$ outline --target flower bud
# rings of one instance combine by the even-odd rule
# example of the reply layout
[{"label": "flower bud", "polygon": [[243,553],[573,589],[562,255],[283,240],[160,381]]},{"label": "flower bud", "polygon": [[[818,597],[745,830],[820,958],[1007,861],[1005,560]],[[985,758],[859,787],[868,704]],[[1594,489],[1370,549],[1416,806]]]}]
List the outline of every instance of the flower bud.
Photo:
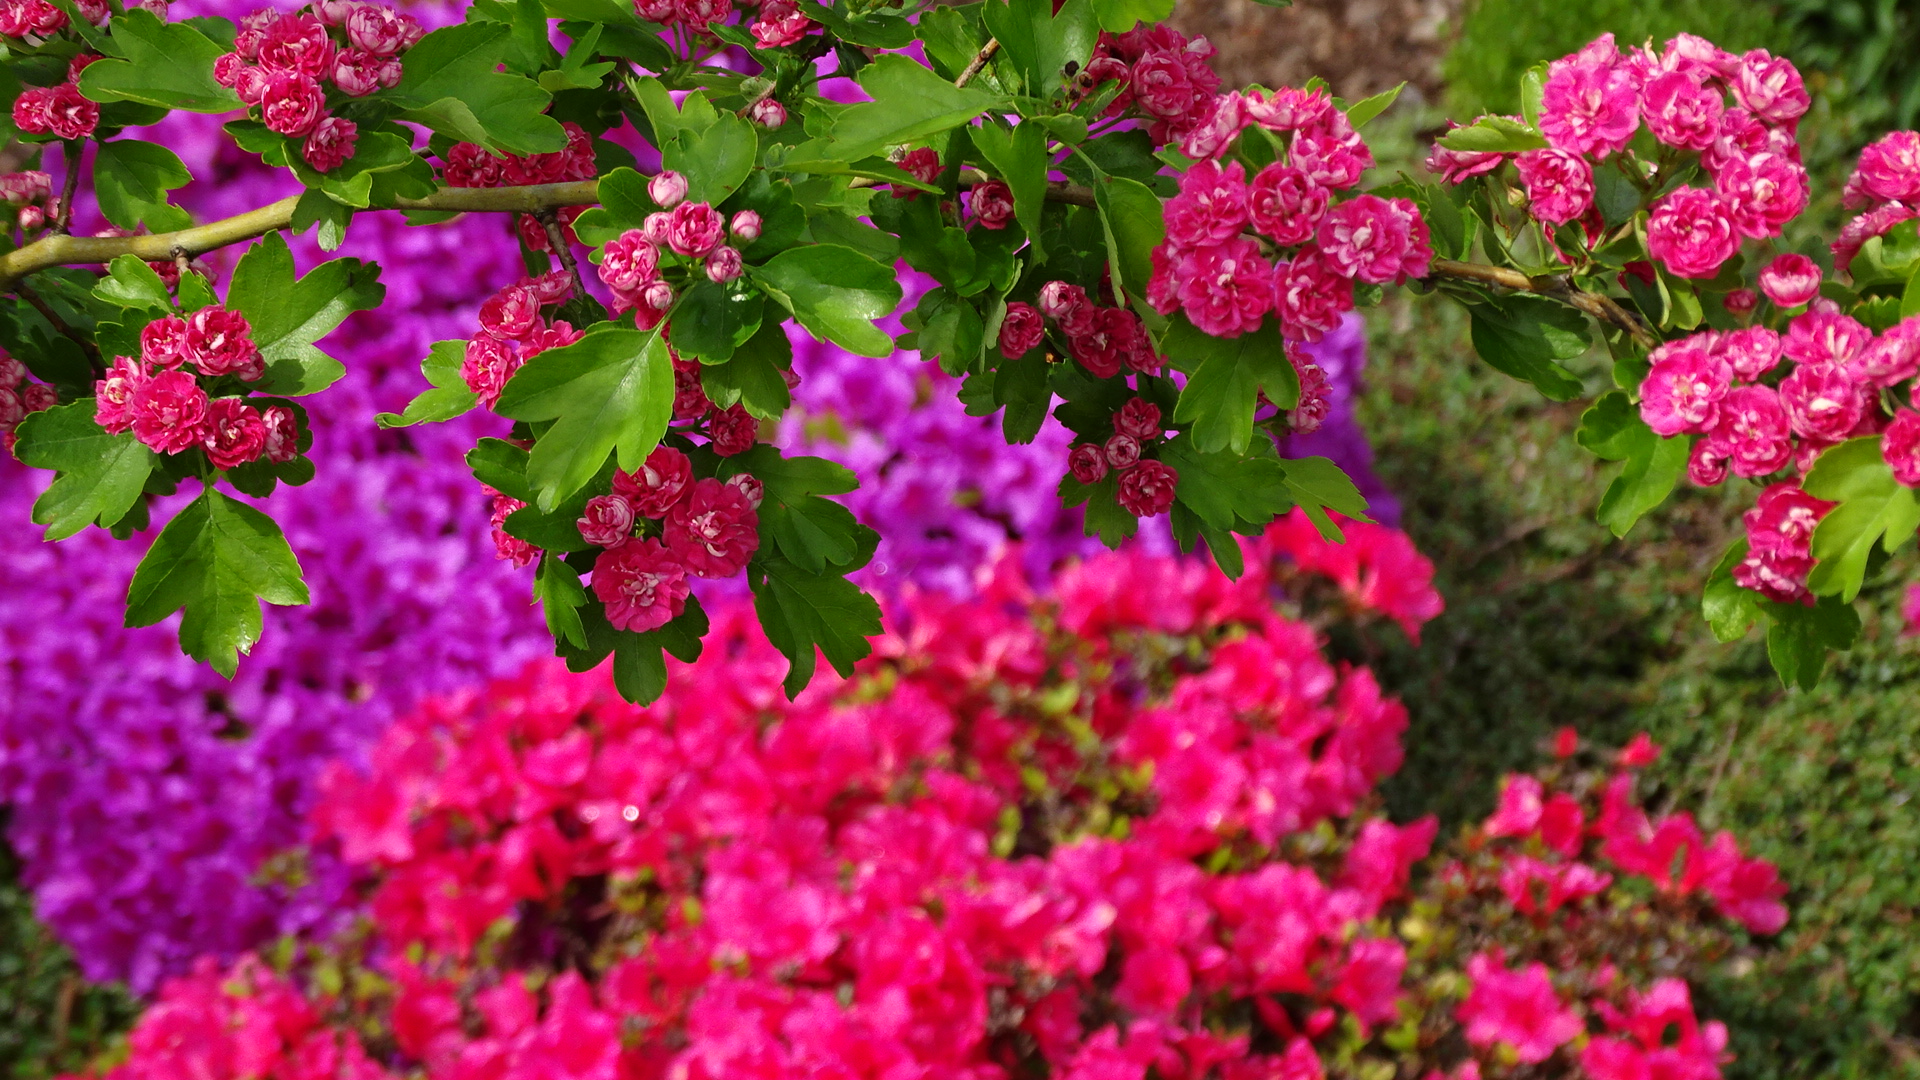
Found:
[{"label": "flower bud", "polygon": [[1141,448],[1139,440],[1130,435],[1119,432],[1108,439],[1103,448],[1107,463],[1115,470],[1124,470],[1130,468],[1140,460]]},{"label": "flower bud", "polygon": [[1817,296],[1821,281],[1821,269],[1807,256],[1795,253],[1786,253],[1778,256],[1760,272],[1758,280],[1761,291],[1782,308],[1790,308],[1809,303]]},{"label": "flower bud", "polygon": [[656,212],[649,215],[643,222],[642,232],[647,240],[657,247],[666,247],[671,230],[671,216],[665,212]]},{"label": "flower bud", "polygon": [[707,276],[714,282],[723,284],[739,278],[743,272],[743,261],[738,249],[726,246],[721,246],[713,251],[706,257],[705,268]]},{"label": "flower bud", "polygon": [[767,129],[778,129],[786,123],[788,116],[787,110],[780,102],[769,97],[756,102],[749,111],[749,120]]},{"label": "flower bud", "polygon": [[34,232],[44,227],[46,220],[46,213],[40,206],[28,206],[20,210],[19,217],[19,227],[24,232]]},{"label": "flower bud", "polygon": [[672,286],[663,280],[655,280],[647,285],[639,294],[642,305],[655,312],[664,312],[673,306],[674,292]]},{"label": "flower bud", "polygon": [[762,218],[756,211],[748,209],[737,212],[731,220],[730,231],[732,236],[746,244],[750,244],[759,238],[762,232]]},{"label": "flower bud", "polygon": [[1038,306],[1042,314],[1057,320],[1062,320],[1089,301],[1084,289],[1064,281],[1056,280],[1045,283],[1039,294]]},{"label": "flower bud", "polygon": [[728,479],[727,484],[738,489],[745,495],[750,508],[758,510],[764,500],[764,485],[758,478],[750,474],[741,473]]},{"label": "flower bud", "polygon": [[1750,289],[1741,288],[1729,292],[1724,299],[1724,305],[1727,311],[1737,316],[1745,315],[1751,312],[1758,306],[1758,294]]},{"label": "flower bud", "polygon": [[681,203],[686,197],[688,189],[686,178],[682,174],[672,171],[663,171],[650,180],[648,186],[649,195],[657,205],[669,210]]}]

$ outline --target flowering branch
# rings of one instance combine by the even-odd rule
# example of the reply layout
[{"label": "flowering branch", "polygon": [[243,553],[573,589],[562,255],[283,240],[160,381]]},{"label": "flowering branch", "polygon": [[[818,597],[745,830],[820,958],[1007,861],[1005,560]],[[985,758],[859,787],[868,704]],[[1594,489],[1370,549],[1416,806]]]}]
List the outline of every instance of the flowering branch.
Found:
[{"label": "flowering branch", "polygon": [[1659,340],[1643,321],[1609,297],[1574,288],[1566,277],[1558,275],[1529,276],[1518,271],[1494,266],[1435,258],[1432,263],[1429,278],[1445,278],[1470,281],[1523,292],[1529,292],[1561,300],[1603,322],[1609,323],[1628,333],[1641,346],[1650,349],[1659,344]]},{"label": "flowering branch", "polygon": [[[196,255],[290,227],[298,196],[291,197],[232,217],[173,232],[131,237],[85,237],[50,235],[0,257],[0,290],[13,291],[19,280],[36,271],[71,264],[108,263],[119,256],[129,253],[150,261],[173,260],[178,252]],[[531,213],[561,207],[591,205],[598,202],[597,180],[503,188],[444,188],[424,198],[397,198],[394,208],[404,210]]]}]

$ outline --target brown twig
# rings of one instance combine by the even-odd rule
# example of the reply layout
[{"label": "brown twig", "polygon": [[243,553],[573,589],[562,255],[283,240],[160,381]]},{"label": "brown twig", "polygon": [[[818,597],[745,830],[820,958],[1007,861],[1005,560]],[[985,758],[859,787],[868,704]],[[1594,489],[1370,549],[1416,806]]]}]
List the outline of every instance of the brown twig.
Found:
[{"label": "brown twig", "polygon": [[84,155],[84,140],[68,140],[63,143],[63,156],[66,169],[62,193],[53,227],[54,233],[63,235],[69,232],[79,185],[81,162]]},{"label": "brown twig", "polygon": [[976,76],[999,50],[1000,44],[997,40],[990,38],[955,80],[954,85],[958,88],[963,88]]},{"label": "brown twig", "polygon": [[541,224],[564,269],[569,273],[575,293],[584,297],[586,292],[575,258],[566,239],[556,211],[552,209],[537,211],[534,216]]},{"label": "brown twig", "polygon": [[14,291],[46,319],[57,331],[77,344],[88,358],[90,366],[96,375],[105,374],[97,345],[76,330],[35,291],[30,288],[23,282],[15,283]]}]

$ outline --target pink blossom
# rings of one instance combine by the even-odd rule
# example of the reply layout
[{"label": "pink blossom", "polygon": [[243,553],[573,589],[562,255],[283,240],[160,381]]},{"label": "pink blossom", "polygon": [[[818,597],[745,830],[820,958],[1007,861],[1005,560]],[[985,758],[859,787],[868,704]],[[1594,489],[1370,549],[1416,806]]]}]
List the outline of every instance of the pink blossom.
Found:
[{"label": "pink blossom", "polygon": [[608,620],[616,629],[643,632],[659,628],[683,612],[689,591],[685,566],[657,540],[643,538],[603,552],[595,560],[592,576],[592,590],[605,606]]},{"label": "pink blossom", "polygon": [[145,363],[166,369],[177,368],[186,361],[186,341],[188,326],[186,320],[176,315],[167,315],[150,322],[140,331],[141,358]]},{"label": "pink blossom", "polygon": [[1858,321],[1835,310],[1822,310],[1819,304],[1814,309],[1797,316],[1789,323],[1788,332],[1782,340],[1782,350],[1787,357],[1802,365],[1847,365],[1869,346],[1873,339],[1871,331]]},{"label": "pink blossom", "polygon": [[765,491],[764,483],[758,478],[748,473],[740,473],[729,478],[726,483],[740,491],[746,499],[749,508],[757,511],[764,501]]},{"label": "pink blossom", "polygon": [[1083,287],[1059,280],[1053,280],[1044,284],[1039,292],[1037,302],[1042,315],[1063,323],[1069,321],[1076,312],[1091,305],[1091,300]]},{"label": "pink blossom", "polygon": [[675,504],[666,515],[664,535],[669,548],[691,574],[702,577],[721,578],[740,573],[759,546],[758,517],[741,490],[709,477],[696,481],[685,498]]},{"label": "pink blossom", "polygon": [[1249,120],[1276,131],[1297,131],[1319,120],[1332,109],[1331,99],[1325,87],[1304,90],[1289,87],[1269,92],[1254,90],[1243,95],[1242,108]]},{"label": "pink blossom", "polygon": [[213,400],[208,407],[203,443],[209,458],[217,469],[226,470],[253,461],[261,456],[268,432],[260,413],[239,398],[224,397]]},{"label": "pink blossom", "polygon": [[1331,385],[1324,370],[1317,364],[1306,358],[1296,342],[1287,341],[1287,353],[1299,383],[1299,395],[1297,405],[1287,413],[1289,428],[1295,434],[1311,434],[1320,429],[1329,415],[1333,406]]},{"label": "pink blossom", "polygon": [[1549,149],[1526,152],[1517,156],[1516,163],[1520,179],[1527,186],[1530,212],[1541,221],[1557,225],[1583,217],[1593,205],[1594,181],[1591,167],[1582,156],[1562,150]]},{"label": "pink blossom", "polygon": [[679,255],[696,258],[704,256],[723,243],[726,229],[726,219],[706,203],[680,202],[669,214],[666,229],[666,245]]},{"label": "pink blossom", "polygon": [[345,27],[348,38],[353,46],[378,56],[393,56],[418,41],[422,34],[422,29],[414,18],[382,6],[370,4],[354,11],[347,18]]},{"label": "pink blossom", "polygon": [[1181,152],[1195,161],[1209,160],[1226,151],[1250,121],[1243,108],[1242,95],[1238,92],[1230,92],[1207,99],[1187,119],[1193,124],[1180,139]]},{"label": "pink blossom", "polygon": [[1787,412],[1774,389],[1766,386],[1746,386],[1730,391],[1719,405],[1719,424],[1711,437],[1727,454],[1733,474],[1745,478],[1765,476],[1785,467],[1792,455],[1791,428]]},{"label": "pink blossom", "polygon": [[44,202],[52,196],[52,180],[49,173],[37,169],[0,174],[0,199],[16,205]]},{"label": "pink blossom", "polygon": [[1784,57],[1774,57],[1764,49],[1753,49],[1741,58],[1740,69],[1730,84],[1735,97],[1746,109],[1774,124],[1791,125],[1809,109],[1810,97],[1795,66]]},{"label": "pink blossom", "polygon": [[[1351,1010],[1363,1025],[1385,1024],[1399,1017],[1400,987],[1407,963],[1406,951],[1397,941],[1363,937],[1350,947],[1344,968],[1331,996],[1333,1000]],[[1316,1080],[1323,1075],[1317,1056],[1312,1056],[1310,1044],[1298,1038],[1289,1048],[1288,1059],[1303,1048],[1301,1071],[1291,1076],[1283,1075],[1277,1080],[1294,1080],[1304,1077]],[[1425,826],[1437,827],[1437,821],[1430,817],[1411,829],[1420,831]],[[1423,856],[1426,845],[1424,841],[1419,847]],[[1431,829],[1427,829],[1427,842],[1431,841]]]},{"label": "pink blossom", "polygon": [[1132,68],[1130,86],[1134,101],[1149,115],[1162,120],[1171,120],[1183,117],[1192,108],[1196,95],[1187,67],[1178,57],[1164,53],[1153,53],[1142,58]]},{"label": "pink blossom", "polygon": [[1101,378],[1115,378],[1133,354],[1143,347],[1145,333],[1138,317],[1122,308],[1097,308],[1090,306],[1075,309],[1068,321],[1069,351],[1088,371]]},{"label": "pink blossom", "polygon": [[728,457],[744,453],[757,444],[759,422],[749,414],[742,405],[736,404],[725,409],[713,411],[708,421],[711,447],[718,456]]},{"label": "pink blossom", "polygon": [[1768,486],[1744,517],[1750,547],[1747,557],[1731,571],[1736,584],[1781,602],[1812,604],[1813,597],[1806,587],[1806,578],[1811,569],[1810,540],[1816,524],[1836,504],[1818,500],[1802,491],[1796,481],[1784,481]]},{"label": "pink blossom", "polygon": [[1010,188],[1004,181],[989,179],[973,186],[970,193],[970,207],[979,224],[988,229],[1002,229],[1013,219],[1014,211],[1013,195]]},{"label": "pink blossom", "polygon": [[1115,990],[1115,1002],[1139,1014],[1171,1019],[1191,991],[1193,981],[1190,967],[1178,950],[1160,944],[1137,952],[1127,958],[1122,968],[1120,981]]},{"label": "pink blossom", "polygon": [[1859,379],[1883,387],[1891,387],[1920,373],[1920,316],[1911,316],[1889,328],[1847,363]]},{"label": "pink blossom", "polygon": [[1755,326],[1714,335],[1709,346],[1710,351],[1728,362],[1736,378],[1754,382],[1777,366],[1782,355],[1780,335],[1765,327]]},{"label": "pink blossom", "polygon": [[477,319],[484,332],[505,342],[525,339],[541,326],[539,297],[529,288],[515,284],[501,290],[482,303]]},{"label": "pink blossom", "polygon": [[[1451,150],[1436,140],[1425,163],[1428,171],[1437,174],[1447,184],[1456,185],[1468,179],[1494,171],[1512,155],[1493,152]],[[1448,134],[1463,126],[1449,119],[1447,128]]]},{"label": "pink blossom", "polygon": [[1246,194],[1246,216],[1255,229],[1283,246],[1292,246],[1309,241],[1329,208],[1329,191],[1314,182],[1298,168],[1276,162],[1262,169],[1255,177]]},{"label": "pink blossom", "polygon": [[1723,307],[1731,314],[1737,317],[1747,316],[1757,308],[1760,295],[1753,290],[1744,287],[1732,290],[1726,294],[1722,300]]},{"label": "pink blossom", "polygon": [[762,233],[763,221],[759,213],[750,209],[743,209],[734,214],[729,223],[729,234],[732,239],[749,245],[758,240]]},{"label": "pink blossom", "polygon": [[1351,281],[1334,270],[1317,247],[1304,247],[1291,261],[1278,264],[1273,273],[1273,306],[1280,319],[1283,334],[1288,340],[1314,342],[1339,326],[1341,315],[1354,306]]},{"label": "pink blossom", "polygon": [[1643,87],[1641,107],[1648,127],[1661,142],[1670,146],[1702,151],[1715,142],[1725,105],[1721,91],[1705,87],[1693,73],[1672,71],[1655,78]]},{"label": "pink blossom", "polygon": [[1108,471],[1107,459],[1101,446],[1089,443],[1081,443],[1074,446],[1069,453],[1068,464],[1069,472],[1076,481],[1084,485],[1092,485],[1105,477]]},{"label": "pink blossom", "polygon": [[302,75],[315,79],[326,74],[332,65],[334,45],[321,21],[310,15],[283,15],[267,26],[259,42],[257,59],[259,64],[271,74],[285,73]]},{"label": "pink blossom", "polygon": [[312,76],[296,71],[274,71],[267,75],[259,102],[264,123],[271,130],[279,134],[296,137],[303,136],[313,130],[324,114],[324,98],[321,88]]},{"label": "pink blossom", "polygon": [[1151,517],[1168,511],[1173,504],[1178,477],[1177,470],[1156,460],[1143,460],[1120,476],[1117,497],[1120,506],[1137,517]]},{"label": "pink blossom", "polygon": [[634,292],[658,277],[659,250],[639,229],[630,229],[607,243],[603,249],[598,275],[609,287],[619,292]]},{"label": "pink blossom", "polygon": [[1701,487],[1712,487],[1724,482],[1728,474],[1727,462],[1728,456],[1726,447],[1717,437],[1710,436],[1695,442],[1691,449],[1687,463],[1687,475],[1690,482]]},{"label": "pink blossom", "polygon": [[329,116],[320,120],[305,140],[302,147],[302,157],[315,171],[325,173],[337,168],[353,157],[357,135],[357,125],[352,121],[335,116]]},{"label": "pink blossom", "polygon": [[1675,276],[1691,278],[1711,278],[1718,272],[1720,266],[1738,250],[1740,241],[1725,201],[1713,191],[1682,186],[1664,196],[1654,205],[1648,225],[1648,249]]},{"label": "pink blossom", "polygon": [[1769,299],[1782,308],[1796,307],[1807,303],[1817,295],[1821,281],[1821,270],[1808,256],[1795,253],[1785,253],[1774,258],[1758,275],[1758,284]]},{"label": "pink blossom", "polygon": [[1882,453],[1896,480],[1907,487],[1920,487],[1920,412],[1907,408],[1898,410],[1883,434]]},{"label": "pink blossom", "polygon": [[1016,301],[1008,303],[999,331],[998,346],[1003,356],[1009,359],[1016,359],[1025,355],[1040,344],[1045,336],[1045,326],[1040,312],[1030,305]]},{"label": "pink blossom", "polygon": [[1349,188],[1358,183],[1363,173],[1375,163],[1371,152],[1343,112],[1330,109],[1320,118],[1296,134],[1290,150],[1290,161],[1319,186],[1335,190]]},{"label": "pink blossom", "polygon": [[1848,370],[1838,364],[1801,364],[1779,386],[1779,396],[1794,432],[1806,438],[1824,442],[1836,442],[1845,438],[1861,420],[1867,405],[1863,389]]},{"label": "pink blossom", "polygon": [[1632,76],[1624,66],[1601,60],[1583,60],[1576,56],[1554,62],[1544,85],[1540,129],[1553,147],[1579,154],[1590,154],[1600,160],[1626,146],[1639,124],[1639,105]]},{"label": "pink blossom", "polygon": [[1663,345],[1652,353],[1652,367],[1641,387],[1641,415],[1654,432],[1663,437],[1708,431],[1717,421],[1719,403],[1731,387],[1732,371],[1727,361],[1712,354],[1698,338],[1688,338]]},{"label": "pink blossom", "polygon": [[761,6],[757,17],[749,27],[749,31],[762,48],[773,48],[790,46],[798,43],[814,25],[812,20],[800,12],[798,5],[791,0],[767,0]]},{"label": "pink blossom", "polygon": [[1141,449],[1140,440],[1126,433],[1116,433],[1107,440],[1102,449],[1108,464],[1116,471],[1128,469],[1140,461]]},{"label": "pink blossom", "polygon": [[1897,224],[1920,217],[1920,210],[1900,203],[1890,203],[1878,207],[1847,222],[1830,246],[1836,269],[1845,272],[1849,270],[1852,261],[1867,240],[1883,235]]},{"label": "pink blossom", "polygon": [[724,245],[716,248],[706,256],[704,267],[705,275],[713,282],[723,284],[736,280],[744,274],[744,261],[738,249]]},{"label": "pink blossom", "polygon": [[263,457],[278,465],[294,460],[299,454],[299,431],[297,417],[291,408],[283,405],[273,405],[264,410],[263,421],[266,433],[263,448]]},{"label": "pink blossom", "polygon": [[1789,912],[1780,899],[1788,892],[1785,883],[1780,881],[1777,867],[1766,860],[1741,856],[1732,834],[1722,831],[1689,863],[1689,876],[1699,878],[1699,887],[1709,894],[1723,914],[1741,923],[1752,933],[1767,935],[1777,934],[1788,920]]},{"label": "pink blossom", "polygon": [[1875,202],[1898,202],[1912,204],[1920,201],[1920,131],[1896,131],[1871,144],[1862,151],[1856,169],[1848,183],[1848,188]]},{"label": "pink blossom", "polygon": [[691,462],[684,453],[670,446],[657,446],[638,470],[632,473],[617,471],[613,479],[613,492],[623,498],[637,516],[659,519],[677,502],[692,483]]},{"label": "pink blossom", "polygon": [[1578,1015],[1564,1005],[1554,990],[1546,966],[1535,961],[1519,971],[1508,971],[1499,953],[1479,953],[1469,960],[1468,971],[1473,989],[1456,1010],[1457,1017],[1467,1025],[1467,1040],[1478,1047],[1502,1043],[1510,1045],[1519,1061],[1528,1065],[1544,1061],[1560,1046],[1571,1041],[1585,1029]]},{"label": "pink blossom", "polygon": [[609,549],[619,547],[631,538],[635,517],[633,507],[620,494],[599,495],[589,499],[577,524],[582,537],[587,543],[597,547]]},{"label": "pink blossom", "polygon": [[1223,244],[1235,238],[1248,222],[1248,190],[1239,161],[1231,162],[1223,169],[1213,160],[1201,160],[1181,177],[1179,193],[1165,203],[1166,241],[1178,250]]},{"label": "pink blossom", "polygon": [[1164,432],[1161,412],[1159,407],[1139,397],[1133,397],[1128,400],[1114,418],[1115,431],[1142,441],[1148,441],[1159,438]]},{"label": "pink blossom", "polygon": [[1426,275],[1432,257],[1426,227],[1415,206],[1407,199],[1386,200],[1372,195],[1360,195],[1330,210],[1317,229],[1317,244],[1330,266],[1337,272],[1363,282],[1382,283]]},{"label": "pink blossom", "polygon": [[182,346],[183,357],[203,375],[214,376],[233,374],[245,380],[256,380],[263,375],[257,347],[250,337],[251,326],[243,314],[217,306],[200,309],[187,318],[187,327]]},{"label": "pink blossom", "polygon": [[1749,239],[1777,236],[1785,225],[1805,211],[1810,193],[1810,183],[1805,168],[1778,153],[1763,152],[1732,157],[1720,170],[1715,185],[1730,211],[1736,229]]},{"label": "pink blossom", "polygon": [[481,404],[489,408],[496,402],[505,384],[520,365],[521,360],[508,345],[492,335],[480,333],[466,343],[461,372],[464,383],[476,394]]},{"label": "pink blossom", "polygon": [[[334,85],[350,97],[363,97],[385,87],[396,85],[401,66],[397,60],[377,56],[359,49],[348,48],[340,50],[334,59],[329,75]],[[386,77],[389,66],[393,68],[395,78],[391,81]],[[457,184],[454,186],[486,186],[481,184]],[[460,144],[470,147],[474,144]]]},{"label": "pink blossom", "polygon": [[769,130],[781,128],[788,121],[788,112],[785,106],[776,99],[768,97],[754,103],[749,110],[749,119],[756,125]]},{"label": "pink blossom", "polygon": [[1179,299],[1190,320],[1203,332],[1216,337],[1234,337],[1257,328],[1273,305],[1272,285],[1273,271],[1259,254],[1257,243],[1242,236],[1224,243],[1183,253],[1179,259]]},{"label": "pink blossom", "polygon": [[126,408],[132,430],[138,440],[157,452],[176,454],[202,443],[207,433],[209,399],[191,374],[181,371],[163,371],[137,384],[128,396]]}]

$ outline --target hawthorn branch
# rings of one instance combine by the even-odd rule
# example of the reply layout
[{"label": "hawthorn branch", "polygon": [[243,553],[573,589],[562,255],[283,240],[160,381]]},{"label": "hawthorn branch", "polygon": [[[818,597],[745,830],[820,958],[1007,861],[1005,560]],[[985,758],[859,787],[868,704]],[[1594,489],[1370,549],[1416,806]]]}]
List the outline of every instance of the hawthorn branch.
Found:
[{"label": "hawthorn branch", "polygon": [[1481,264],[1435,259],[1428,278],[1446,278],[1471,281],[1500,288],[1532,293],[1560,300],[1601,321],[1615,326],[1629,334],[1637,343],[1649,349],[1659,345],[1659,339],[1641,319],[1609,297],[1575,288],[1565,275],[1530,276],[1515,270]]},{"label": "hawthorn branch", "polygon": [[66,168],[63,188],[53,228],[55,233],[62,234],[69,232],[79,185],[81,167],[85,144],[84,140],[68,140],[63,143],[63,157]]},{"label": "hawthorn branch", "polygon": [[[122,254],[133,254],[149,262],[174,260],[176,251],[196,255],[288,228],[299,197],[291,197],[232,217],[173,232],[131,237],[81,237],[51,234],[0,257],[0,291],[16,291],[20,280],[33,272],[63,265],[108,263]],[[443,188],[426,197],[396,199],[394,210],[533,213],[564,207],[598,204],[597,180],[498,188]]]},{"label": "hawthorn branch", "polygon": [[97,377],[105,372],[96,343],[80,333],[70,324],[37,293],[22,282],[15,285],[16,293],[38,312],[57,331],[80,347]]},{"label": "hawthorn branch", "polygon": [[964,88],[984,67],[999,50],[1000,44],[996,38],[990,38],[955,80],[954,85],[958,88]]}]

